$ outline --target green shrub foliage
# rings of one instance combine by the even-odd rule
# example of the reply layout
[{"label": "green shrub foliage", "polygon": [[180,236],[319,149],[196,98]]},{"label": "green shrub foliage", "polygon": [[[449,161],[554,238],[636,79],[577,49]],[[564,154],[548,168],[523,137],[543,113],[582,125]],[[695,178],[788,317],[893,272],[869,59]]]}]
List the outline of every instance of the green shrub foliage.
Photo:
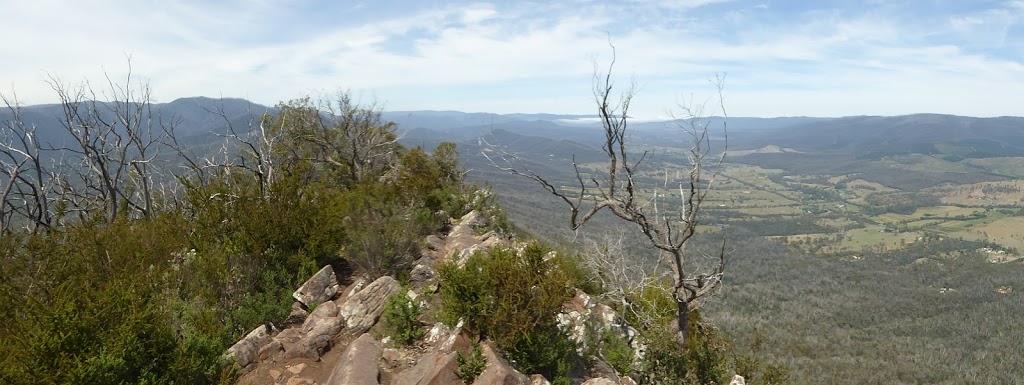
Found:
[{"label": "green shrub foliage", "polygon": [[621,375],[627,376],[631,374],[635,355],[633,350],[625,339],[617,335],[608,329],[603,334],[601,342],[603,356],[609,365],[613,368]]},{"label": "green shrub foliage", "polygon": [[441,281],[442,318],[451,325],[459,319],[465,320],[466,329],[494,342],[497,347],[505,352],[516,367],[527,373],[540,373],[555,381],[567,381],[571,370],[580,364],[575,345],[557,325],[556,317],[563,303],[572,298],[574,282],[568,272],[552,259],[546,259],[549,250],[538,243],[531,243],[521,250],[510,248],[497,248],[471,255],[462,267],[452,263],[441,266],[439,270]]},{"label": "green shrub foliage", "polygon": [[465,356],[459,350],[456,358],[458,366],[456,370],[456,375],[466,384],[470,384],[486,369],[486,362],[481,349],[478,343],[474,343],[471,352]]},{"label": "green shrub foliage", "polygon": [[[355,105],[345,93],[329,103],[317,104],[306,98],[278,105],[279,114],[264,117],[263,128],[276,145],[256,152],[236,143],[228,147],[235,166],[161,178],[180,182],[181,194],[160,196],[162,210],[138,219],[85,214],[43,231],[13,230],[0,235],[0,362],[0,384],[196,384],[231,383],[237,371],[222,357],[227,348],[245,333],[266,322],[279,322],[287,316],[291,291],[322,265],[347,263],[372,275],[400,274],[415,257],[421,236],[438,230],[449,215],[460,215],[469,210],[495,206],[472,187],[464,186],[453,143],[443,143],[430,154],[421,148],[405,149],[395,141],[394,124],[381,121],[379,111]],[[417,316],[412,308],[395,303],[388,318],[402,341],[415,340],[421,332],[411,323]]]},{"label": "green shrub foliage", "polygon": [[406,345],[410,345],[423,337],[424,332],[420,325],[419,318],[423,312],[421,306],[415,301],[409,298],[406,291],[402,291],[390,296],[387,300],[383,314],[383,319],[386,333],[397,342]]}]

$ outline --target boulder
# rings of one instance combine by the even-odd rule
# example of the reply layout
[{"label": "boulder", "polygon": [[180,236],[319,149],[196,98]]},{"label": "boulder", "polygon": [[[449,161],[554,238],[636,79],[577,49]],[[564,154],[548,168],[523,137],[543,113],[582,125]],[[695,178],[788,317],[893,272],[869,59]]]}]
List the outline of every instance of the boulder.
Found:
[{"label": "boulder", "polygon": [[299,332],[301,336],[298,340],[286,347],[284,357],[289,358],[306,357],[315,361],[319,360],[321,355],[330,348],[332,338],[344,328],[344,321],[339,315],[339,307],[333,302],[328,301],[316,307],[303,324]]},{"label": "boulder", "polygon": [[410,272],[409,285],[415,289],[422,289],[430,281],[437,277],[437,273],[434,268],[427,264],[423,263],[417,263]]},{"label": "boulder", "polygon": [[530,376],[530,385],[551,385],[550,381],[548,381],[543,375],[537,374],[535,374]]},{"label": "boulder", "polygon": [[490,344],[486,342],[480,345],[486,362],[486,368],[476,379],[473,383],[475,385],[529,385],[531,382],[528,377],[512,368],[505,360],[498,355]]},{"label": "boulder", "polygon": [[591,332],[590,321],[596,321],[600,333],[610,331],[627,342],[637,355],[637,358],[642,358],[646,347],[640,338],[637,330],[629,325],[613,308],[598,302],[584,292],[577,290],[576,296],[570,301],[563,305],[563,311],[556,315],[556,320],[563,329],[569,331],[569,337],[579,344],[580,351],[585,351],[588,338],[587,334]]},{"label": "boulder", "polygon": [[266,325],[261,325],[253,330],[240,340],[228,349],[226,355],[233,360],[246,372],[254,368],[259,361],[259,353],[261,348],[273,340]]},{"label": "boulder", "polygon": [[284,344],[279,340],[275,339],[260,348],[258,354],[260,362],[271,360],[276,358],[277,354],[284,351]]},{"label": "boulder", "polygon": [[333,268],[328,264],[310,278],[293,293],[293,298],[307,307],[318,305],[332,298],[337,294],[339,287]]},{"label": "boulder", "polygon": [[483,215],[474,209],[460,218],[459,225],[468,226],[472,228],[481,228],[486,226],[487,222]]},{"label": "boulder", "polygon": [[287,318],[284,322],[284,327],[301,324],[305,321],[309,314],[309,312],[304,309],[304,305],[300,302],[294,302],[292,306],[291,310]]},{"label": "boulder", "polygon": [[307,333],[319,324],[326,322],[325,320],[332,318],[337,318],[340,310],[337,304],[329,301],[317,306],[304,321],[300,329],[302,334],[306,334]]},{"label": "boulder", "polygon": [[345,321],[345,327],[349,329],[349,333],[355,335],[364,333],[376,323],[383,311],[387,298],[391,295],[399,291],[399,284],[393,277],[385,276],[376,280],[352,295],[340,306],[339,314]]},{"label": "boulder", "polygon": [[352,295],[366,287],[370,282],[366,276],[360,276],[353,281],[334,301],[338,304],[342,304]]},{"label": "boulder", "polygon": [[432,346],[434,351],[445,353],[455,351],[467,354],[471,351],[473,342],[471,338],[463,332],[464,320],[460,319],[453,329],[442,323],[438,322],[428,331],[425,341],[428,345]]},{"label": "boulder", "polygon": [[334,367],[330,376],[325,384],[330,385],[379,385],[379,379],[378,361],[382,352],[375,339],[369,333],[364,333],[350,344]]},{"label": "boulder", "polygon": [[730,385],[745,385],[745,380],[743,376],[737,374],[733,376],[729,384]]},{"label": "boulder", "polygon": [[592,378],[584,382],[582,385],[620,385],[616,381],[602,377],[597,378]]},{"label": "boulder", "polygon": [[440,385],[463,384],[462,380],[454,373],[458,366],[457,359],[457,353],[452,352],[448,353],[433,352],[425,355],[420,358],[415,366],[398,374],[392,381],[392,385]]},{"label": "boulder", "polygon": [[440,249],[443,245],[443,240],[436,235],[431,234],[425,238],[425,242],[428,249],[435,251]]}]

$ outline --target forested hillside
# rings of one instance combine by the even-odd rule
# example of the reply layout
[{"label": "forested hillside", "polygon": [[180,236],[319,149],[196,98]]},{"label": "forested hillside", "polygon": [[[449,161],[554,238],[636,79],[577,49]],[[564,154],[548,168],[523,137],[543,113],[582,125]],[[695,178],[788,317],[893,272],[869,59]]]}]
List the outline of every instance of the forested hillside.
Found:
[{"label": "forested hillside", "polygon": [[[3,232],[0,236],[0,308],[5,320],[0,326],[0,382],[10,384],[227,383],[236,376],[231,363],[223,359],[227,347],[255,326],[283,320],[288,314],[292,289],[324,265],[374,276],[406,274],[424,236],[440,229],[449,218],[489,205],[462,181],[454,145],[447,143],[428,150],[398,145],[392,124],[381,120],[379,110],[353,104],[345,93],[317,105],[307,97],[278,105],[273,114],[230,117],[215,113],[209,115],[222,123],[220,143],[198,148],[182,144],[191,121],[170,121],[155,114],[146,94],[125,90],[122,102],[98,103],[83,98],[79,89],[68,89],[58,116],[48,116],[64,131],[43,133],[32,110],[12,104],[3,127]],[[46,137],[71,138],[58,146]]]}]

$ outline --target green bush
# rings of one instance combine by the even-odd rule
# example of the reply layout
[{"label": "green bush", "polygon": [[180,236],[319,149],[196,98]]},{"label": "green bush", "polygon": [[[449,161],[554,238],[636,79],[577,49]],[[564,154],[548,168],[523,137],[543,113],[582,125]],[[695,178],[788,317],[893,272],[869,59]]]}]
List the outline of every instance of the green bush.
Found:
[{"label": "green bush", "polygon": [[486,362],[481,349],[478,343],[473,343],[472,350],[469,355],[463,355],[462,352],[457,352],[456,358],[458,366],[456,370],[456,375],[466,384],[470,384],[486,369]]},{"label": "green bush", "polygon": [[386,334],[392,338],[397,342],[406,345],[410,345],[423,337],[424,332],[420,325],[419,318],[422,314],[422,309],[417,302],[409,298],[406,291],[403,290],[388,297],[383,314],[384,325]]},{"label": "green bush", "polygon": [[[343,94],[334,105],[335,114],[328,118],[307,98],[280,105],[280,114],[263,122],[269,133],[280,140],[271,154],[274,178],[244,168],[155,177],[182,182],[182,195],[156,198],[167,205],[142,219],[85,214],[81,217],[63,216],[61,225],[36,232],[13,230],[0,235],[0,345],[0,384],[193,384],[232,383],[238,373],[222,358],[225,350],[253,327],[285,318],[291,302],[290,292],[320,266],[335,263],[343,256],[366,273],[400,275],[415,257],[423,235],[437,231],[444,222],[438,211],[455,212],[486,206],[487,198],[476,199],[473,190],[463,185],[454,144],[444,143],[430,156],[420,149],[407,150],[395,142],[394,125],[380,120],[379,111],[357,107]],[[399,340],[416,340],[423,331],[412,325],[420,309],[392,304],[389,324],[399,320]],[[236,153],[227,156],[255,164],[254,154]],[[65,202],[56,202],[56,210],[64,212]]]},{"label": "green bush", "polygon": [[602,349],[603,355],[608,364],[613,368],[621,375],[626,376],[630,375],[632,371],[632,367],[635,357],[634,351],[627,341],[610,330],[606,330],[603,334],[602,339]]},{"label": "green bush", "polygon": [[641,384],[677,384],[681,383],[706,385],[727,383],[734,364],[732,347],[716,328],[703,322],[698,309],[690,312],[689,324],[690,334],[685,347],[680,346],[665,324],[660,327],[648,329],[642,333],[648,346],[643,358],[638,364],[636,381]]},{"label": "green bush", "polygon": [[641,385],[664,385],[688,383],[687,357],[683,347],[678,344],[675,339],[667,329],[653,329],[644,334],[647,347],[643,357],[639,362],[634,379]]},{"label": "green bush", "polygon": [[516,367],[527,373],[540,373],[552,379],[567,377],[570,370],[579,363],[574,342],[557,325],[556,317],[563,303],[572,298],[574,283],[570,275],[552,260],[544,260],[549,250],[538,243],[531,243],[521,251],[511,248],[497,248],[473,254],[462,267],[449,263],[438,268],[441,279],[440,291],[442,304],[441,319],[452,325],[459,319],[464,319],[466,329],[492,341],[511,358]]}]

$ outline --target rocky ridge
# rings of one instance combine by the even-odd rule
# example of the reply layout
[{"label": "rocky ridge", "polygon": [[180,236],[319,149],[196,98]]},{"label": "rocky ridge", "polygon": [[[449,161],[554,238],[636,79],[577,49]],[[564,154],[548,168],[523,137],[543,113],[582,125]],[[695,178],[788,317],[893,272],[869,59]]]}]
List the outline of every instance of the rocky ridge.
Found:
[{"label": "rocky ridge", "polygon": [[[338,385],[342,384],[379,385],[453,385],[465,383],[456,375],[458,353],[470,354],[476,341],[467,333],[463,332],[461,323],[452,327],[439,323],[434,324],[419,343],[411,347],[399,346],[388,339],[378,340],[373,335],[382,335],[379,322],[388,297],[403,290],[393,277],[385,276],[372,281],[360,277],[346,287],[342,287],[331,266],[325,266],[295,291],[291,314],[280,330],[270,323],[256,328],[227,350],[226,356],[233,360],[244,374],[237,383],[248,385]],[[476,235],[487,224],[483,216],[474,211],[464,216],[443,236],[428,235],[423,256],[415,263],[410,275],[408,297],[422,307],[433,306],[422,299],[438,290],[436,265],[448,261],[463,263],[473,252],[501,245],[515,245],[514,239],[492,232]],[[608,329],[623,338],[641,355],[644,348],[636,333],[613,309],[596,301],[580,290],[564,307],[558,321],[579,344],[586,340],[587,319],[597,318],[601,333]],[[487,340],[478,343],[487,364],[473,384],[541,385],[551,383],[541,375],[528,376],[515,370]],[[611,370],[576,379],[575,383],[584,385],[635,384],[629,377],[619,377]],[[744,384],[742,377],[737,376],[730,385]]]}]

